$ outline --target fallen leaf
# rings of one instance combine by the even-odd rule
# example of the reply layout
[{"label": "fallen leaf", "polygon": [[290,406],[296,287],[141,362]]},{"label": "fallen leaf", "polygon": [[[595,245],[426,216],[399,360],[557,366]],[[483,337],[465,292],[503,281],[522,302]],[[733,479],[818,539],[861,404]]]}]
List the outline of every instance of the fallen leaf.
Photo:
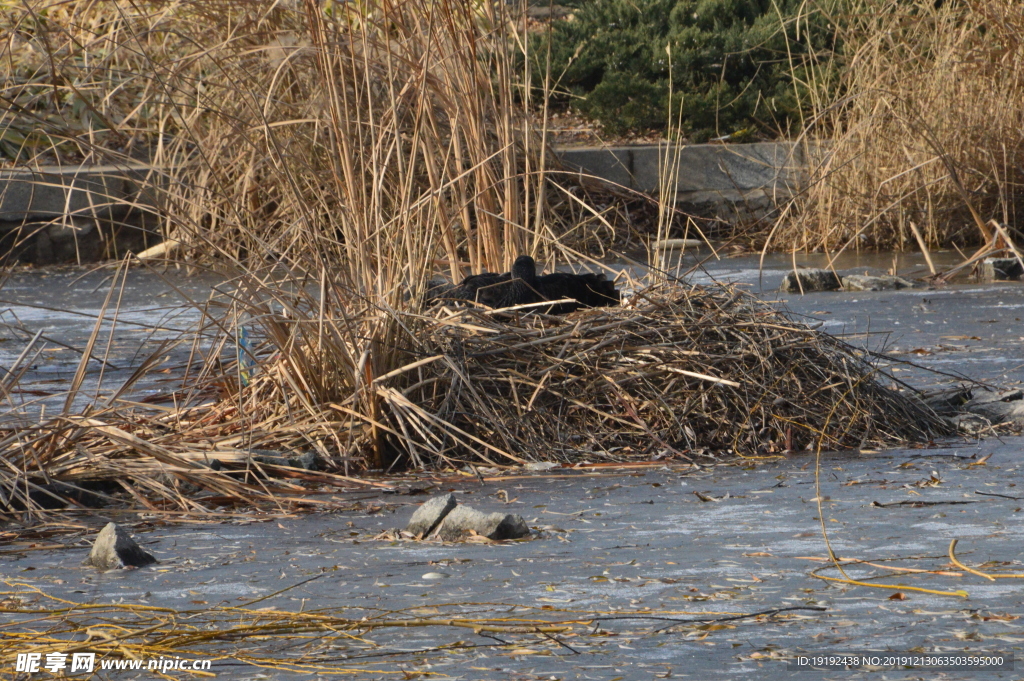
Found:
[{"label": "fallen leaf", "polygon": [[896,592],[889,597],[889,600],[897,600],[901,601],[903,600],[907,600],[907,596],[901,592]]},{"label": "fallen leaf", "polygon": [[997,614],[993,613],[993,614],[981,616],[982,621],[1012,621],[1020,618],[1016,615],[1006,614]]}]

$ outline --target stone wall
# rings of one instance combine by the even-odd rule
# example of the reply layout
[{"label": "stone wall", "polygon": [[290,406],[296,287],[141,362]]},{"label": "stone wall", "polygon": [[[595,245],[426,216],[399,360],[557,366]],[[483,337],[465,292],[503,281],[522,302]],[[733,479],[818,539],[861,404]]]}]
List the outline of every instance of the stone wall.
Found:
[{"label": "stone wall", "polygon": [[[138,252],[161,241],[160,222],[156,208],[161,178],[152,166],[141,163],[119,166],[75,166],[59,168],[0,170],[0,265],[15,262],[39,264],[80,263],[120,257],[127,252]],[[789,142],[734,145],[651,146],[555,149],[567,173],[582,182],[600,182],[654,196],[664,195],[687,213],[735,224],[771,216],[806,183],[806,153],[802,145]]]},{"label": "stone wall", "polygon": [[156,207],[156,189],[160,184],[152,167],[140,164],[127,166],[81,166],[4,170],[0,171],[0,264],[28,263],[41,265],[69,263],[85,263],[121,257],[127,252],[138,252],[159,242],[161,238]]},{"label": "stone wall", "polygon": [[685,146],[657,145],[630,147],[564,148],[556,151],[566,169],[584,181],[597,181],[655,196],[664,196],[688,213],[721,220],[734,224],[771,215],[807,182],[807,163],[803,145],[790,142],[729,145],[713,144]]}]

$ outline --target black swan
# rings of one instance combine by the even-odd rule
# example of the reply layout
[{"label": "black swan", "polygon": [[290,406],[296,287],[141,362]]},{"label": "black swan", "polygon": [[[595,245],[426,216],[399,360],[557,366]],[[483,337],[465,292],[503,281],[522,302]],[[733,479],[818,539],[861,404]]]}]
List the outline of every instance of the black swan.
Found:
[{"label": "black swan", "polygon": [[549,314],[563,315],[584,307],[618,306],[620,302],[620,294],[612,281],[607,280],[604,274],[587,273],[581,274],[555,272],[537,278],[537,290],[545,300],[573,299],[577,301],[554,304],[545,311]]},{"label": "black swan", "polygon": [[428,304],[441,300],[463,300],[476,302],[496,309],[543,301],[537,290],[537,279],[534,259],[528,256],[519,256],[513,264],[511,272],[502,274],[486,273],[468,276],[458,286],[443,286],[432,288],[427,295]]},{"label": "black swan", "polygon": [[529,256],[522,255],[517,258],[510,273],[499,274],[489,273],[468,276],[457,286],[433,286],[426,296],[428,305],[440,300],[467,300],[480,303],[492,308],[502,308],[541,302],[568,299],[576,301],[559,303],[546,308],[538,307],[538,311],[559,315],[570,313],[584,307],[617,306],[620,301],[620,295],[613,282],[606,279],[605,275],[592,273],[576,274],[557,272],[537,277],[535,261]]}]

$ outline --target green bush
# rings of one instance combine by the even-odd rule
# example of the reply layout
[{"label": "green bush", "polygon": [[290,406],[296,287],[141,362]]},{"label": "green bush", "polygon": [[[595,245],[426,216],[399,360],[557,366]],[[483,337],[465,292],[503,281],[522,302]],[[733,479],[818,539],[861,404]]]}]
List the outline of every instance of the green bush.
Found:
[{"label": "green bush", "polygon": [[665,105],[668,94],[668,88],[665,81],[653,82],[637,79],[619,71],[615,71],[607,74],[588,95],[586,112],[592,118],[602,122],[605,128],[614,134],[620,134],[630,130],[645,130],[665,125]]},{"label": "green bush", "polygon": [[[668,120],[668,98],[671,84],[674,118],[682,108],[682,131],[696,141],[752,129],[771,134],[786,133],[799,124],[802,99],[799,89],[814,67],[816,77],[829,77],[835,41],[830,15],[842,0],[671,0],[576,0],[573,19],[555,22],[551,32],[552,75],[558,82],[563,103],[573,103],[582,113],[600,122],[609,133],[664,127]],[[548,35],[538,35],[533,53],[539,61],[546,57]]]}]

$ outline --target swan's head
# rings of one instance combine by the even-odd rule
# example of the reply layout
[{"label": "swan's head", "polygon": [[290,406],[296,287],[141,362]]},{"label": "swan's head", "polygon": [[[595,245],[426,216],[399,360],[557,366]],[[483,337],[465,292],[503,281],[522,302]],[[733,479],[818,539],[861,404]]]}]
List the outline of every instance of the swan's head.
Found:
[{"label": "swan's head", "polygon": [[527,281],[533,281],[536,277],[536,268],[534,259],[526,255],[521,255],[515,261],[512,266],[511,273],[513,278],[521,279]]}]

